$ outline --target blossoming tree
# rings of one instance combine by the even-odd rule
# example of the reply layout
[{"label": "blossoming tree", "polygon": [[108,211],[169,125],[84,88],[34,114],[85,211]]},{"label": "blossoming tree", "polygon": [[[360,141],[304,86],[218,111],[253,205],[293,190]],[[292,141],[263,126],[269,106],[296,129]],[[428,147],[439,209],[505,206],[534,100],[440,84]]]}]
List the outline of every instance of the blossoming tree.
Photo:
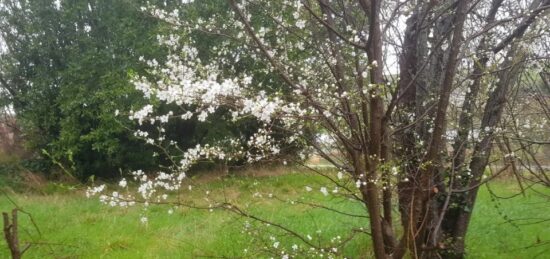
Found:
[{"label": "blossoming tree", "polygon": [[[373,253],[376,258],[402,258],[408,253],[415,258],[462,258],[465,254],[464,241],[479,186],[497,175],[485,175],[486,168],[496,157],[491,155],[494,139],[511,133],[501,120],[510,90],[515,87],[518,75],[542,67],[548,52],[543,43],[548,39],[548,20],[542,19],[550,5],[549,0],[517,1],[492,0],[472,1],[393,1],[371,0],[344,1],[322,0],[230,0],[226,1],[184,1],[182,8],[173,11],[147,6],[142,9],[174,26],[174,34],[159,36],[159,41],[171,50],[165,61],[147,60],[152,76],[135,77],[135,85],[152,102],[175,104],[179,109],[157,115],[150,104],[129,115],[140,124],[151,124],[158,130],[151,132],[137,130],[136,134],[168,156],[173,163],[166,171],[151,175],[138,171],[133,173],[133,179],[138,182],[137,190],[125,192],[107,192],[103,186],[91,188],[89,194],[102,193],[101,200],[114,206],[162,204],[197,207],[170,199],[171,194],[185,188],[191,189],[197,187],[185,176],[188,168],[199,160],[264,159],[281,152],[282,143],[301,143],[335,166],[337,174],[323,174],[340,190],[366,206]],[[187,120],[194,117],[205,122],[216,112],[222,112],[229,121],[254,117],[262,126],[250,139],[227,139],[218,145],[199,145],[187,150],[178,149],[178,143],[164,137],[163,125],[171,120]],[[283,225],[270,223],[296,236],[317,255],[339,256],[339,250],[321,248]],[[208,209],[225,209],[249,218],[267,223],[228,201],[209,201]],[[218,46],[203,49],[200,41],[211,37],[221,39]],[[190,20],[190,13],[213,9],[218,11]],[[273,135],[274,129],[289,133],[282,138]],[[322,187],[320,192],[330,196],[329,189]],[[199,53],[207,53],[207,59],[199,59]],[[127,188],[127,180],[123,179],[119,185]],[[288,249],[282,257],[294,256]],[[245,64],[255,64],[253,71]],[[272,246],[279,249],[279,241]],[[281,87],[270,87],[274,82]]]}]

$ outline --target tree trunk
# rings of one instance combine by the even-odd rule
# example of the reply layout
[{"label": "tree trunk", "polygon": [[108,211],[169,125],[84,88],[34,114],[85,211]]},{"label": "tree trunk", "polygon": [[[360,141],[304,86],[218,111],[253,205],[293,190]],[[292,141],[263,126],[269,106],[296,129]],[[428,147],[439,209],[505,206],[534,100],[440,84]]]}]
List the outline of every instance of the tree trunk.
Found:
[{"label": "tree trunk", "polygon": [[4,234],[12,259],[20,259],[22,254],[22,253],[19,247],[18,230],[17,209],[13,209],[12,212],[11,223],[8,213],[4,212],[2,213],[3,215]]},{"label": "tree trunk", "polygon": [[506,97],[511,86],[519,73],[519,68],[518,63],[523,62],[524,58],[522,54],[516,55],[518,46],[514,44],[508,53],[504,63],[502,65],[503,68],[498,75],[497,85],[491,94],[485,106],[481,126],[482,132],[480,132],[482,139],[475,146],[469,168],[472,177],[467,185],[463,185],[464,191],[456,190],[455,191],[465,193],[457,196],[463,199],[463,206],[461,207],[456,219],[446,219],[455,221],[455,226],[452,233],[452,244],[449,256],[456,258],[463,258],[465,255],[465,236],[468,228],[480,185],[491,154],[492,147],[492,143],[495,133],[495,129],[502,116],[503,110],[506,103]]}]

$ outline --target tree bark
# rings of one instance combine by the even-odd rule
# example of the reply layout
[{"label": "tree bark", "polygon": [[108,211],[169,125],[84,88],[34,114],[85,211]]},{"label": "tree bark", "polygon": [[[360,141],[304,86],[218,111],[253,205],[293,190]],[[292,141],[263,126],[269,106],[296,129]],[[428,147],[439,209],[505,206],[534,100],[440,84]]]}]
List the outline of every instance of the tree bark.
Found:
[{"label": "tree bark", "polygon": [[18,232],[18,228],[17,209],[12,209],[11,222],[8,213],[4,212],[2,214],[3,216],[4,234],[12,259],[21,259],[22,253],[19,247]]},{"label": "tree bark", "polygon": [[[443,78],[438,96],[438,102],[436,108],[433,130],[426,154],[422,162],[417,175],[413,193],[408,210],[407,224],[409,229],[405,232],[403,244],[408,243],[410,253],[413,258],[428,258],[437,257],[438,253],[438,243],[433,243],[431,228],[436,220],[436,208],[433,199],[436,193],[434,182],[440,172],[441,164],[441,156],[445,147],[444,135],[446,128],[447,109],[457,66],[457,59],[462,41],[462,37],[464,25],[470,1],[457,1],[452,20],[452,35],[443,73]],[[410,241],[414,240],[414,244]]]},{"label": "tree bark", "polygon": [[506,103],[506,97],[513,82],[516,78],[519,72],[519,68],[518,63],[523,61],[524,57],[521,53],[516,57],[517,46],[514,44],[508,54],[506,60],[502,65],[503,68],[512,67],[509,69],[504,69],[499,73],[497,85],[491,94],[485,106],[481,126],[481,140],[476,143],[469,166],[470,173],[472,174],[472,178],[467,186],[469,190],[464,195],[464,201],[456,220],[455,227],[452,234],[453,240],[449,257],[458,258],[464,258],[465,254],[465,238],[469,225],[480,184],[492,150],[492,143],[495,133],[495,129],[502,116],[503,110]]},{"label": "tree bark", "polygon": [[[378,165],[381,158],[381,146],[383,139],[383,130],[382,123],[384,112],[382,96],[377,86],[369,91],[370,100],[369,119],[369,134],[370,138],[367,156],[367,182],[366,186],[362,192],[366,196],[367,206],[370,216],[370,221],[373,243],[373,249],[376,258],[387,258],[380,209],[379,189],[374,181],[378,178]],[[369,9],[370,13],[369,17],[369,36],[367,44],[367,57],[372,66],[370,70],[370,80],[371,84],[376,85],[384,84],[383,77],[382,48],[382,38],[380,26],[380,0],[371,0]]]}]

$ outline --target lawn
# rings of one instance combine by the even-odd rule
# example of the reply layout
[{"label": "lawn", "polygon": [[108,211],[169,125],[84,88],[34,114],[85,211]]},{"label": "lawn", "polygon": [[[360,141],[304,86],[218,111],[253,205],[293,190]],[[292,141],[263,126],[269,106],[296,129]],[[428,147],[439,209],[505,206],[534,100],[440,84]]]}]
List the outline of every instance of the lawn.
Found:
[{"label": "lawn", "polygon": [[[20,214],[21,240],[36,242],[27,252],[23,258],[193,258],[222,256],[231,257],[270,257],[267,253],[259,256],[256,252],[272,245],[271,236],[281,243],[279,247],[289,250],[293,244],[303,244],[295,238],[284,236],[275,227],[262,225],[225,211],[177,208],[173,214],[168,213],[169,207],[152,207],[145,213],[139,208],[123,209],[109,207],[101,204],[95,199],[87,199],[81,189],[47,194],[8,194],[18,205],[32,215],[42,234],[40,236],[25,215]],[[316,175],[298,172],[290,172],[282,174],[258,177],[236,176],[204,181],[202,190],[194,190],[188,194],[188,199],[204,203],[205,190],[209,190],[209,199],[227,199],[235,202],[263,219],[282,224],[304,236],[310,236],[313,243],[329,243],[336,237],[346,238],[351,231],[368,225],[367,219],[359,217],[349,217],[323,209],[288,202],[289,197],[303,202],[324,204],[333,208],[360,215],[364,214],[364,208],[358,203],[345,199],[322,195],[318,187],[328,185],[324,179]],[[536,222],[525,218],[550,219],[550,201],[532,191],[509,199],[493,200],[487,188],[483,186],[475,209],[471,229],[467,238],[469,258],[548,258],[550,254],[550,244],[543,244],[550,240],[550,222],[526,224]],[[368,258],[370,254],[368,246],[370,236],[356,231],[356,236],[343,250],[344,256],[354,258]],[[492,184],[490,189],[499,195],[508,196],[517,192],[517,188],[510,182],[500,181]],[[7,211],[14,207],[4,194],[0,200],[0,211]],[[6,245],[0,246],[0,257],[7,258],[9,254]],[[148,224],[142,224],[139,220],[142,215],[148,216]],[[311,186],[313,191],[307,192],[305,186]],[[245,230],[244,225],[253,225]]]}]

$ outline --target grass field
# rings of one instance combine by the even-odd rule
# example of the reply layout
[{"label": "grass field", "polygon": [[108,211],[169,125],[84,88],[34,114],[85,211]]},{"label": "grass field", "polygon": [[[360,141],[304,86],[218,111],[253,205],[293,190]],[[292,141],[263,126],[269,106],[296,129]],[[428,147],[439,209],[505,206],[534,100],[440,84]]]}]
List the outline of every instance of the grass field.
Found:
[{"label": "grass field", "polygon": [[[245,219],[225,211],[196,210],[179,208],[172,214],[167,213],[168,207],[153,207],[146,213],[149,219],[148,224],[141,224],[139,219],[143,212],[140,208],[122,209],[102,205],[95,199],[86,199],[81,189],[44,195],[32,194],[8,194],[18,205],[32,215],[42,234],[38,235],[27,217],[20,213],[21,240],[35,242],[23,258],[193,258],[223,256],[232,257],[268,257],[268,255],[253,255],[254,248],[261,248],[261,238],[274,236],[281,241],[281,247],[288,247],[299,242],[293,238],[281,237],[274,227],[263,227],[260,235],[242,234]],[[369,225],[366,218],[351,218],[322,209],[293,204],[266,196],[271,193],[282,199],[305,197],[301,201],[321,203],[356,214],[363,214],[364,208],[355,202],[323,196],[318,187],[326,184],[324,178],[304,173],[290,172],[285,174],[259,177],[227,177],[222,179],[203,181],[204,190],[209,190],[211,199],[226,198],[235,201],[242,206],[249,206],[247,210],[265,219],[283,224],[305,236],[309,234],[314,242],[330,242],[331,238],[339,235],[343,238],[349,234],[351,229]],[[533,218],[541,219],[550,218],[550,201],[532,192],[509,199],[493,201],[485,186],[479,196],[479,201],[475,208],[471,230],[467,238],[469,258],[550,258],[550,244],[543,243],[550,240],[550,222],[531,224],[532,220],[512,221],[508,219]],[[360,232],[344,250],[344,255],[353,258],[369,258],[369,236]],[[518,192],[513,184],[502,181],[491,184],[491,189],[500,195],[507,196]],[[0,211],[7,211],[14,207],[4,194],[0,200]],[[204,196],[203,190],[189,194],[189,199],[202,200]],[[6,245],[0,246],[0,258],[7,258],[9,254]],[[306,192],[305,185],[313,187],[314,191]],[[265,198],[257,198],[259,192]]]}]

